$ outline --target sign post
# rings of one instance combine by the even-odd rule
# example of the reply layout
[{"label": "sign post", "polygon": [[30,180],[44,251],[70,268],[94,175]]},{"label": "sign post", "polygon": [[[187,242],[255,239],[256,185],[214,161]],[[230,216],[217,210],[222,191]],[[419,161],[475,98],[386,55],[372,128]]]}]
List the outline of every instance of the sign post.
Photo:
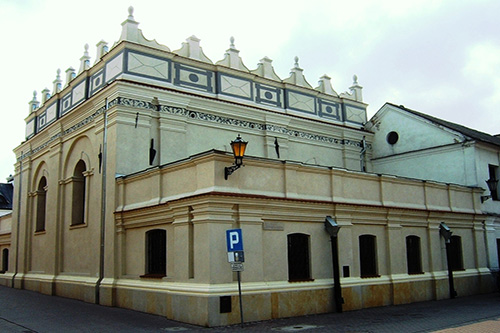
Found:
[{"label": "sign post", "polygon": [[231,264],[232,271],[237,273],[238,287],[239,299],[240,313],[241,325],[244,322],[243,317],[242,296],[241,289],[241,272],[244,270],[243,265],[244,259],[243,242],[242,233],[241,229],[232,229],[230,230],[226,230],[226,240],[227,244],[228,260]]}]

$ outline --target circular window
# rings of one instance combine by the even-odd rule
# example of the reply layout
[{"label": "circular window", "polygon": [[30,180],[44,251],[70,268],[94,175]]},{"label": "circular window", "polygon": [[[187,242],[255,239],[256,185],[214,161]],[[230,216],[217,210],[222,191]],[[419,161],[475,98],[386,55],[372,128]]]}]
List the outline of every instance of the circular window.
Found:
[{"label": "circular window", "polygon": [[386,139],[389,144],[393,145],[398,142],[399,137],[398,133],[394,131],[392,131],[388,133]]}]

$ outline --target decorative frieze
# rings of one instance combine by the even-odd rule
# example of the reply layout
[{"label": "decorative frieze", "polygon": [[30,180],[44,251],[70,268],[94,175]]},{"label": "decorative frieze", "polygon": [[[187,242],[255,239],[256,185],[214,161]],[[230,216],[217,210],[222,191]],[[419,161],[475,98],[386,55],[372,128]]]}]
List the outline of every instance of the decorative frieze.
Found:
[{"label": "decorative frieze", "polygon": [[[242,120],[203,112],[189,110],[185,108],[163,105],[155,105],[151,102],[121,97],[117,97],[108,103],[108,108],[119,105],[140,109],[156,110],[160,112],[184,116],[188,118],[197,120],[249,129],[269,132],[273,132],[277,134],[285,134],[297,138],[331,144],[361,147],[360,141],[355,141],[310,133],[305,131],[292,130],[282,126]],[[88,117],[64,131],[53,136],[46,142],[29,152],[23,154],[17,160],[21,160],[47,147],[52,141],[69,134],[82,127],[94,121],[96,117],[104,112],[105,107],[101,107]]]}]

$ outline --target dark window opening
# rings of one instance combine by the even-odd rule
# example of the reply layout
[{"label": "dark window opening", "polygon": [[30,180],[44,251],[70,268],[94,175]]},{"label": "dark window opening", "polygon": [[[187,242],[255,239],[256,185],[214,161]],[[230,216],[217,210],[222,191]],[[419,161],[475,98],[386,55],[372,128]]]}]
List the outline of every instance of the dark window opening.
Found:
[{"label": "dark window opening", "polygon": [[399,137],[398,133],[394,131],[392,131],[387,134],[386,139],[389,144],[393,145],[398,142]]},{"label": "dark window opening", "polygon": [[45,231],[46,208],[46,190],[47,182],[45,177],[41,177],[36,193],[36,215],[35,232]]},{"label": "dark window opening", "polygon": [[160,278],[166,276],[166,230],[156,229],[155,230],[151,230],[146,233],[146,274],[142,277],[155,277]]},{"label": "dark window opening", "polygon": [[363,235],[359,237],[360,263],[360,273],[361,277],[378,277],[376,255],[376,237],[372,235]]},{"label": "dark window opening", "polygon": [[289,281],[311,281],[309,257],[309,236],[304,234],[297,233],[295,234],[291,234],[287,236],[288,246],[288,275]]},{"label": "dark window opening", "polygon": [[[500,238],[496,240],[497,242],[497,256],[499,268],[500,266]],[[499,277],[499,281],[500,283],[500,279]]]},{"label": "dark window opening", "polygon": [[450,242],[448,246],[449,246],[449,259],[448,264],[449,264],[452,271],[462,270],[464,269],[463,262],[462,245],[460,236],[451,236]]},{"label": "dark window opening", "polygon": [[2,269],[0,272],[3,273],[4,273],[8,271],[9,261],[9,250],[7,249],[3,249],[2,254]]},{"label": "dark window opening", "polygon": [[421,265],[421,254],[420,237],[416,236],[407,236],[406,239],[407,266],[408,274],[421,274],[423,273]]},{"label": "dark window opening", "polygon": [[85,210],[86,188],[84,172],[86,171],[86,166],[84,161],[80,160],[77,164],[74,171],[73,175],[72,184],[72,216],[71,225],[77,225],[85,223]]}]

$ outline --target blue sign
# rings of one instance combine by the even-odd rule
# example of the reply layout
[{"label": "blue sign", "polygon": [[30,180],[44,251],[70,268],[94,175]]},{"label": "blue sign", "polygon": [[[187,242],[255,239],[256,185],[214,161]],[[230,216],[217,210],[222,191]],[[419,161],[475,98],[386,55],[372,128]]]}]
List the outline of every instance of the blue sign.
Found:
[{"label": "blue sign", "polygon": [[243,251],[243,244],[242,233],[241,229],[232,229],[230,230],[226,230],[227,250],[227,252],[242,251]]}]

